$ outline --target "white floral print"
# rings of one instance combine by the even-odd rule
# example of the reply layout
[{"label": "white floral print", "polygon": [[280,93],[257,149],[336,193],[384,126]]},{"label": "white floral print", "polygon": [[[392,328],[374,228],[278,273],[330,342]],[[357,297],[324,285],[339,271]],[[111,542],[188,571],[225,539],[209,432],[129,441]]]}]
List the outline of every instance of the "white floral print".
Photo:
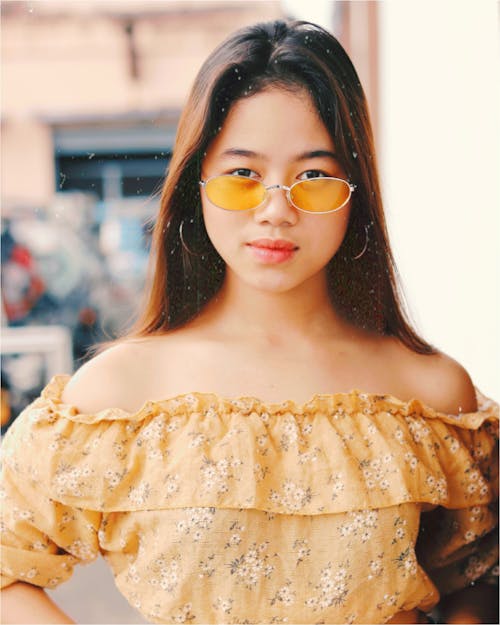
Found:
[{"label": "white floral print", "polygon": [[242,463],[241,460],[232,458],[224,458],[217,461],[204,457],[201,472],[202,487],[208,491],[215,491],[219,494],[228,493],[230,481],[235,478],[232,469],[239,467]]},{"label": "white floral print", "polygon": [[428,606],[438,601],[438,592],[465,586],[494,572],[496,515],[491,506],[495,495],[489,483],[495,474],[496,405],[480,400],[481,409],[469,415],[443,415],[417,402],[358,392],[319,396],[301,407],[289,402],[267,405],[254,398],[229,401],[212,394],[191,394],[159,402],[148,402],[133,416],[114,408],[95,415],[82,415],[61,403],[62,377],[16,420],[3,445],[2,540],[7,547],[1,566],[7,584],[17,579],[51,588],[70,577],[73,566],[104,554],[118,580],[121,591],[148,621],[159,623],[344,623],[385,622],[406,605]]},{"label": "white floral print", "polygon": [[345,604],[347,593],[349,592],[348,583],[352,576],[348,572],[350,567],[349,562],[345,562],[335,568],[330,562],[321,572],[319,582],[315,587],[318,593],[306,599],[305,603],[309,607],[314,611],[321,610],[334,605],[336,606]]},{"label": "white floral print", "polygon": [[238,582],[243,584],[250,589],[256,586],[261,577],[269,578],[275,567],[269,563],[269,555],[265,553],[269,545],[268,540],[258,545],[255,542],[248,551],[232,561],[230,565],[231,574],[235,576]]},{"label": "white floral print", "polygon": [[269,500],[290,510],[298,511],[311,501],[313,495],[310,488],[305,489],[291,480],[286,480],[281,487],[281,492],[271,489]]},{"label": "white floral print", "polygon": [[136,505],[141,505],[145,504],[151,493],[151,485],[147,482],[142,482],[136,487],[130,487],[128,497],[131,502]]},{"label": "white floral print", "polygon": [[284,607],[288,607],[292,606],[295,602],[296,592],[291,589],[292,584],[292,580],[287,580],[284,586],[280,587],[276,592],[274,596],[270,601],[271,605],[280,604]]},{"label": "white floral print", "polygon": [[196,542],[203,538],[211,528],[215,512],[215,508],[196,507],[198,508],[184,508],[184,518],[178,521],[176,525],[177,533],[185,535],[191,535],[192,539]]}]

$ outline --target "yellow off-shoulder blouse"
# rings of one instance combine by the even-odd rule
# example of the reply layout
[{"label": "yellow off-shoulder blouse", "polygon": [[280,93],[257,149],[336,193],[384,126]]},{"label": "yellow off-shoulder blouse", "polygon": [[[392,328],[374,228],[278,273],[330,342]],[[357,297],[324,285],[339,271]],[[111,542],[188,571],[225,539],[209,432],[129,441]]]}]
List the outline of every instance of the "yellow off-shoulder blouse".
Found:
[{"label": "yellow off-shoulder blouse", "polygon": [[85,415],[60,400],[69,376],[57,376],[11,426],[3,443],[2,585],[19,580],[51,588],[70,577],[74,563],[91,561],[101,552],[109,563],[120,591],[151,623],[384,623],[400,610],[429,610],[439,601],[439,595],[465,586],[487,573],[497,562],[496,514],[492,506],[497,493],[498,405],[477,392],[478,412],[453,415],[440,413],[417,400],[403,402],[392,396],[352,392],[318,396],[301,406],[289,401],[269,405],[254,398],[224,399],[212,394],[188,394],[157,402],[148,402],[135,415],[116,408]]}]

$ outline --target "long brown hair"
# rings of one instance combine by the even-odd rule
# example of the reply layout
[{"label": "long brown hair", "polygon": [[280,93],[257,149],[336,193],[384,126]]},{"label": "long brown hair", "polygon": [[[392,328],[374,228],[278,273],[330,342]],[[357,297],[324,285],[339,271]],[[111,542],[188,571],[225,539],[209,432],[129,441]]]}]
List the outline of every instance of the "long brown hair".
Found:
[{"label": "long brown hair", "polygon": [[[282,20],[256,25],[239,30],[216,48],[200,69],[179,123],[172,159],[162,193],[160,210],[154,227],[147,298],[140,317],[128,336],[139,337],[162,333],[181,326],[195,317],[217,293],[224,280],[225,264],[209,240],[202,218],[199,186],[201,162],[209,144],[220,129],[232,105],[274,84],[289,89],[306,89],[312,98],[319,114],[335,145],[339,160],[357,191],[353,194],[350,222],[343,243],[327,266],[328,286],[332,303],[341,315],[355,325],[382,335],[394,335],[417,353],[434,353],[434,348],[417,335],[407,319],[397,278],[397,271],[389,243],[379,185],[373,138],[365,96],[355,69],[341,44],[326,30],[307,22]],[[361,258],[353,259],[363,249],[368,232],[368,246]],[[184,237],[189,238],[189,246],[185,245]],[[181,222],[184,236],[180,235]]]}]

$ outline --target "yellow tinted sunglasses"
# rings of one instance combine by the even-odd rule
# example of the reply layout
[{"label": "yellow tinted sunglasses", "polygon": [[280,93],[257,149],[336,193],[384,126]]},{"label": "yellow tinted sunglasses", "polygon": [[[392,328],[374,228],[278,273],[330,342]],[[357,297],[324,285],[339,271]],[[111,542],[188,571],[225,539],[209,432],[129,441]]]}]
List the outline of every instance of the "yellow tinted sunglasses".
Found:
[{"label": "yellow tinted sunglasses", "polygon": [[322,214],[334,212],[340,209],[346,205],[356,187],[347,181],[339,178],[331,177],[321,177],[306,179],[295,183],[289,187],[284,185],[277,184],[266,186],[261,181],[244,176],[227,174],[215,176],[199,183],[205,190],[208,200],[217,207],[230,211],[242,211],[258,208],[266,199],[270,190],[278,189],[285,190],[289,203],[299,210],[307,213]]}]

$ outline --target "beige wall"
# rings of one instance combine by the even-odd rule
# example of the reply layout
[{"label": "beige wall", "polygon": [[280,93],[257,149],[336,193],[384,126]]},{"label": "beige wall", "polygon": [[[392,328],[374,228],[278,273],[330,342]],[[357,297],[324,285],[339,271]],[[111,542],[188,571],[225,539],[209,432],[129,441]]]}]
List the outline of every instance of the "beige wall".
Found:
[{"label": "beige wall", "polygon": [[8,214],[11,208],[28,208],[43,205],[52,197],[54,190],[54,169],[51,132],[48,126],[28,116],[24,118],[16,117],[2,120],[1,157],[1,174],[2,214]]},{"label": "beige wall", "polygon": [[[230,32],[246,24],[282,16],[279,2],[130,2],[63,2],[42,1],[30,3],[10,3],[2,18],[2,157],[1,181],[4,212],[8,212],[22,205],[46,205],[54,193],[53,151],[51,124],[77,124],[83,120],[124,115],[131,113],[156,116],[162,110],[179,111],[195,75],[208,53]],[[134,77],[130,59],[133,50],[137,60],[137,73]],[[126,34],[126,28],[131,22],[134,26],[132,38]]]},{"label": "beige wall", "polygon": [[482,391],[496,399],[500,398],[500,257],[500,180],[500,105],[498,39],[498,4],[490,0],[481,2],[445,0],[421,3],[401,0],[385,0],[380,7],[380,42],[382,147],[381,159],[387,216],[396,259],[405,284],[411,311],[425,337],[465,366],[475,383]]}]

